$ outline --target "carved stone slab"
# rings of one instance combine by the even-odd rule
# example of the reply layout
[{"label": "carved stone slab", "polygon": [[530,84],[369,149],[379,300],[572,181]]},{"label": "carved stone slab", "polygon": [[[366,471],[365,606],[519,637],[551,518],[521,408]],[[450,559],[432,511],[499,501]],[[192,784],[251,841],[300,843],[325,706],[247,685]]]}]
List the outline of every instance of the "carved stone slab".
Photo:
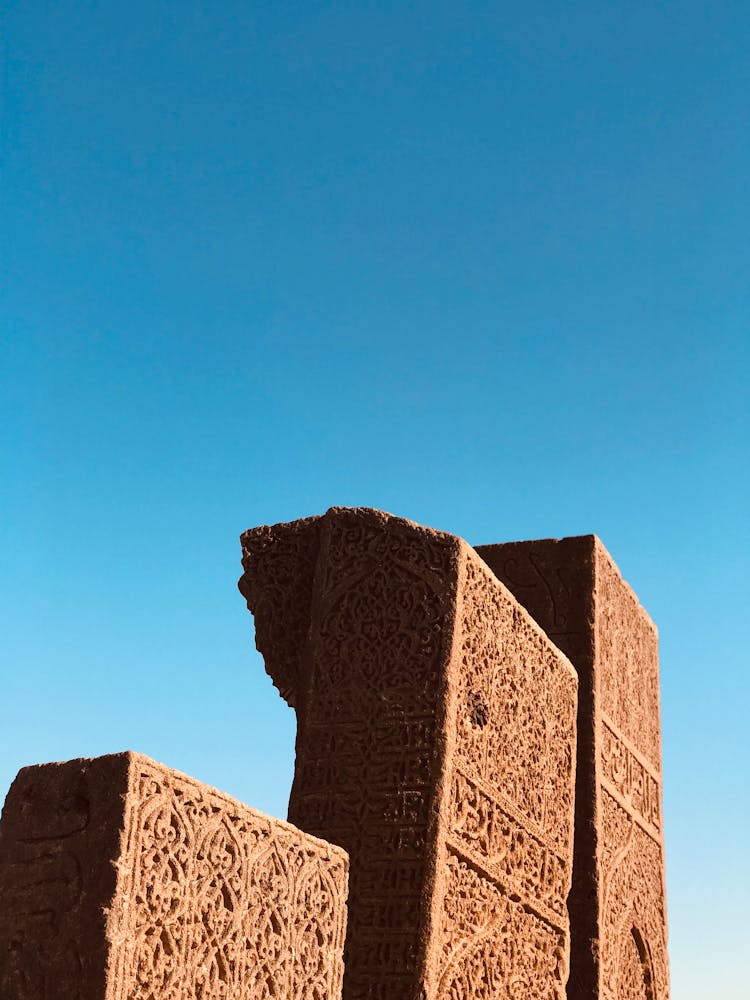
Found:
[{"label": "carved stone slab", "polygon": [[480,546],[476,550],[575,665],[580,677],[574,874],[569,906],[571,918],[571,973],[568,988],[569,1000],[666,1000],[669,994],[666,912],[663,857],[661,751],[657,630],[598,538],[592,536]]},{"label": "carved stone slab", "polygon": [[123,754],[22,768],[10,789],[0,823],[0,989],[3,1000],[275,1000],[286,997],[319,1000],[341,997],[346,912],[347,862],[345,852],[245,806],[211,788],[138,754]]},{"label": "carved stone slab", "polygon": [[571,665],[468,545],[458,538],[373,510],[333,508],[323,517],[251,530],[242,536],[244,574],[239,585],[256,620],[256,641],[272,678],[298,715],[297,759],[288,817],[303,829],[342,845],[350,854],[350,892],[344,987],[345,1000],[479,1000],[499,996],[551,1000],[564,997],[568,952],[567,896],[571,875],[577,679]]}]

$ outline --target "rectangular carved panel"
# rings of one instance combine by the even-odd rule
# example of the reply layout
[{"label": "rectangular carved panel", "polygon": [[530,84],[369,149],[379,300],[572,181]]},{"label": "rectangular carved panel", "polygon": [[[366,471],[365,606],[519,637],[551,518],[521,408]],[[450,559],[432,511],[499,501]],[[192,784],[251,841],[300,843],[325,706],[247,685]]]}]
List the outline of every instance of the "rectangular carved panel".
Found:
[{"label": "rectangular carved panel", "polygon": [[569,1000],[667,1000],[669,994],[663,848],[661,752],[659,705],[658,642],[656,629],[599,539],[594,536],[481,546],[476,550],[560,648],[568,655],[579,672],[578,752],[573,886],[569,902],[571,918],[571,974],[568,986]]},{"label": "rectangular carved panel", "polygon": [[347,862],[345,852],[247,807],[209,787],[134,753],[23,768],[10,789],[0,826],[0,993],[4,1000],[195,1000],[263,1000],[287,996],[314,1000],[341,996],[346,912]]},{"label": "rectangular carved panel", "polygon": [[[297,634],[306,633],[303,647],[294,654],[294,665],[305,664],[290,700],[298,712],[297,760],[288,817],[300,827],[343,846],[350,855],[350,897],[344,985],[345,1000],[429,1000],[495,996],[495,984],[531,984],[523,996],[560,999],[567,971],[568,927],[564,902],[571,878],[576,687],[575,673],[568,662],[463,541],[378,511],[334,508],[321,518],[251,530],[242,536],[244,574],[240,587],[256,617],[256,639],[272,678],[291,676],[289,645],[274,638],[285,635],[285,614]],[[283,587],[291,546],[300,546],[301,529],[314,534],[318,549],[311,583],[293,575]],[[310,594],[308,627],[299,622],[299,593]],[[481,886],[477,900],[466,898],[466,886]],[[522,944],[514,938],[528,927],[534,930]],[[266,600],[264,580],[280,599]],[[279,562],[273,560],[273,538],[278,542]]]}]

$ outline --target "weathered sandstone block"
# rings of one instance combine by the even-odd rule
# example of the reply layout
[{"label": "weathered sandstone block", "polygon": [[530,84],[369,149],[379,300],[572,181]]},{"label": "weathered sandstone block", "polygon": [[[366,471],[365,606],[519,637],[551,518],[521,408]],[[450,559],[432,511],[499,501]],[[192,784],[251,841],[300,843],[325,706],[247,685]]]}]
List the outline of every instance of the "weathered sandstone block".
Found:
[{"label": "weathered sandstone block", "polygon": [[579,675],[578,747],[574,875],[569,905],[571,921],[571,973],[568,988],[569,1000],[666,1000],[669,993],[663,851],[661,753],[657,630],[598,538],[591,536],[481,546],[476,550],[575,665]]},{"label": "weathered sandstone block", "polygon": [[288,817],[303,829],[342,845],[350,854],[350,888],[344,986],[345,1000],[481,1000],[492,997],[556,1000],[564,996],[568,949],[567,897],[571,874],[577,680],[568,661],[464,541],[373,510],[333,508],[324,517],[254,529],[242,535],[244,574],[239,585],[256,620],[256,641],[272,678],[298,715],[297,758]]},{"label": "weathered sandstone block", "polygon": [[247,807],[205,785],[134,753],[23,768],[10,789],[0,823],[0,996],[5,1000],[257,1000],[291,998],[327,1000],[340,997],[346,912],[347,862],[345,852]]}]

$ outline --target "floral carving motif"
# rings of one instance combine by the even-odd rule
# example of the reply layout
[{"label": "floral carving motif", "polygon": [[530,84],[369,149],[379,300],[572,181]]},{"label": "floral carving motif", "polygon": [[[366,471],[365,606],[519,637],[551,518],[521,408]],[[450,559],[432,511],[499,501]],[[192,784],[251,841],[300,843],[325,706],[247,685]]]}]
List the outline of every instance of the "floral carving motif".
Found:
[{"label": "floral carving motif", "polygon": [[253,812],[206,787],[136,757],[132,811],[126,817],[126,849],[119,864],[118,898],[128,901],[109,914],[109,939],[123,943],[116,951],[116,987],[109,1000],[157,997],[161,1000],[183,1000],[187,996],[218,1000],[258,1000],[281,996],[323,1000],[339,995],[342,973],[346,861],[340,851],[325,858],[322,844],[309,842],[292,829]]}]

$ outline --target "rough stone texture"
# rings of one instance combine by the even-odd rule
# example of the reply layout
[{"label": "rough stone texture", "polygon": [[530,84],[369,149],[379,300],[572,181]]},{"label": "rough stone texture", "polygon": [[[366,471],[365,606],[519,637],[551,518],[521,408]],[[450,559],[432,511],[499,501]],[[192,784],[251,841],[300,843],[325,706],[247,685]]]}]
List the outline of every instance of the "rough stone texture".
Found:
[{"label": "rough stone texture", "polygon": [[667,1000],[669,988],[661,797],[661,752],[657,630],[598,538],[591,536],[480,546],[476,550],[574,664],[579,674],[578,746],[574,874],[569,906],[571,921],[571,972],[568,988],[569,1000]]},{"label": "rough stone texture", "polygon": [[565,903],[571,876],[577,680],[570,664],[464,541],[373,510],[333,508],[324,517],[254,529],[242,535],[244,573],[239,586],[256,618],[256,641],[272,678],[298,715],[297,758],[288,817],[302,828],[343,846],[350,854],[350,891],[344,986],[345,1000],[458,1000],[499,996],[535,1000],[564,998],[568,950],[568,921]]},{"label": "rough stone texture", "polygon": [[252,1000],[288,998],[331,1000],[341,996],[342,956],[346,922],[347,860],[345,852],[249,808],[211,788],[139,755],[127,753],[21,769],[8,795],[0,824],[0,994],[3,1000]]}]

